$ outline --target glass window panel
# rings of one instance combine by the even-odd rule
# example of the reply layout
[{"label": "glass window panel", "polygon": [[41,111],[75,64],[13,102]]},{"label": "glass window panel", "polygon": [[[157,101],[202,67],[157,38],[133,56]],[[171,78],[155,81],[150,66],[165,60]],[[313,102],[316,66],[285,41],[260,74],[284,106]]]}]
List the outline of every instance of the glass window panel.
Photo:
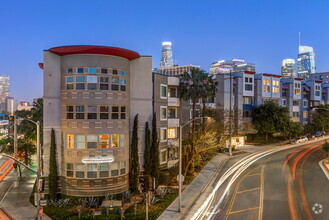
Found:
[{"label": "glass window panel", "polygon": [[79,73],[84,73],[84,68],[78,68],[77,71]]},{"label": "glass window panel", "polygon": [[126,167],[126,163],[127,162],[123,161],[121,162],[120,163],[120,168],[125,168]]},{"label": "glass window panel", "polygon": [[74,81],[74,77],[72,76],[68,76],[70,77],[66,77],[66,83],[73,83]]},{"label": "glass window panel", "polygon": [[111,172],[111,176],[118,176],[119,174],[119,170],[112,170]]},{"label": "glass window panel", "polygon": [[126,86],[125,85],[121,85],[120,88],[121,91],[126,91]]},{"label": "glass window panel", "polygon": [[88,112],[97,112],[97,106],[88,106]]},{"label": "glass window panel", "polygon": [[103,83],[108,83],[109,81],[109,77],[100,77],[100,82]]},{"label": "glass window panel", "polygon": [[126,71],[122,70],[121,71],[121,76],[125,76],[126,75]]},{"label": "glass window panel", "polygon": [[167,129],[160,129],[160,140],[163,141],[167,140]]},{"label": "glass window panel", "polygon": [[108,70],[104,68],[102,68],[101,71],[102,74],[107,74],[108,72]]},{"label": "glass window panel", "polygon": [[71,84],[67,84],[66,87],[67,90],[73,90],[74,88],[74,86],[72,82]]},{"label": "glass window panel", "polygon": [[119,135],[117,134],[112,134],[111,137],[111,147],[119,147]]},{"label": "glass window panel", "polygon": [[112,84],[111,86],[111,90],[114,91],[118,91],[119,89],[119,85]]},{"label": "glass window panel", "polygon": [[74,135],[69,134],[68,136],[67,134],[67,148],[74,148]]},{"label": "glass window panel", "polygon": [[73,177],[73,171],[68,171],[68,169],[66,173],[67,177]]},{"label": "glass window panel", "polygon": [[73,73],[73,69],[72,68],[68,68],[67,71],[67,73]]},{"label": "glass window panel", "polygon": [[76,171],[85,171],[85,165],[83,164],[76,164]]},{"label": "glass window panel", "polygon": [[176,128],[168,128],[168,137],[169,139],[173,139],[177,138],[177,135]]},{"label": "glass window panel", "polygon": [[115,75],[117,75],[118,74],[118,70],[113,69],[112,73]]},{"label": "glass window panel", "polygon": [[119,169],[119,165],[118,162],[113,162],[115,163],[111,163],[111,170],[115,170]]},{"label": "glass window panel", "polygon": [[88,68],[88,73],[94,74],[98,71],[97,70],[96,68]]},{"label": "glass window panel", "polygon": [[67,170],[73,170],[73,164],[67,164]]},{"label": "glass window panel", "polygon": [[97,171],[97,164],[87,164],[87,171]]},{"label": "glass window panel", "polygon": [[83,135],[75,135],[75,145],[77,149],[81,149],[85,148],[85,136]]},{"label": "glass window panel", "polygon": [[108,148],[109,146],[109,135],[101,135],[99,136],[100,142],[100,148]]},{"label": "glass window panel", "polygon": [[97,83],[97,76],[87,76],[87,82],[90,83]]},{"label": "glass window panel", "polygon": [[122,106],[121,108],[121,112],[126,112],[126,107]]},{"label": "glass window panel", "polygon": [[122,78],[120,78],[120,84],[121,84],[125,85],[126,83],[126,79]]},{"label": "glass window panel", "polygon": [[76,82],[79,83],[85,82],[85,77],[83,76],[76,76]]},{"label": "glass window panel", "polygon": [[167,97],[167,87],[165,86],[161,86],[161,94],[160,95],[162,98]]},{"label": "glass window panel", "polygon": [[160,118],[163,119],[167,119],[167,109],[165,108],[161,108],[161,113]]},{"label": "glass window panel", "polygon": [[76,85],[76,89],[79,90],[84,90],[85,88],[85,84],[83,83],[77,83]]},{"label": "glass window panel", "polygon": [[109,169],[109,164],[100,164],[100,171],[108,171]]},{"label": "glass window panel", "polygon": [[67,112],[73,112],[73,106],[67,106]]},{"label": "glass window panel", "polygon": [[119,139],[119,145],[120,147],[124,147],[125,145],[125,134],[120,134]]},{"label": "glass window panel", "polygon": [[120,175],[124,175],[126,173],[125,170],[127,169],[123,168],[121,169],[120,170]]},{"label": "glass window panel", "polygon": [[118,84],[119,82],[119,78],[117,77],[112,77],[112,83],[114,83]]},{"label": "glass window panel", "polygon": [[107,84],[100,84],[100,90],[109,90],[109,85]]},{"label": "glass window panel", "polygon": [[100,106],[100,112],[109,112],[109,107],[107,106]]},{"label": "glass window panel", "polygon": [[80,171],[76,171],[76,178],[85,178],[85,172],[83,171],[84,172]]},{"label": "glass window panel", "polygon": [[112,112],[119,112],[119,107],[117,106],[113,106],[112,108]]}]

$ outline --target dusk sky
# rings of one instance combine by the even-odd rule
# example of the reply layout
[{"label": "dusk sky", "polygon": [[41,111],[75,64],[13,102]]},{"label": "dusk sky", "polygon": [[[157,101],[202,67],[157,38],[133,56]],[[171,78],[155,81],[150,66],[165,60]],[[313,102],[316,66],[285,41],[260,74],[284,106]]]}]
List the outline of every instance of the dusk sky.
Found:
[{"label": "dusk sky", "polygon": [[276,74],[280,74],[281,61],[285,58],[296,58],[298,51],[298,32],[301,32],[301,44],[313,46],[315,51],[317,72],[329,71],[329,20],[328,16],[329,6],[329,0],[246,0],[224,1],[220,0],[186,1],[172,0],[162,1],[156,0],[146,1],[107,0],[103,1],[67,0],[45,1],[27,0],[13,0],[0,2],[0,25],[1,29],[0,40],[1,56],[0,63],[1,67],[0,75],[9,75],[11,79],[11,95],[20,101],[25,100],[30,101],[36,97],[42,97],[43,78],[42,71],[38,66],[38,62],[43,62],[43,50],[62,45],[100,45],[121,47],[137,51],[141,54],[153,56],[153,67],[159,67],[162,41],[171,41],[173,45],[173,55],[176,63],[182,65],[190,64],[199,65],[208,72],[212,62],[224,59],[240,58],[256,64],[256,69],[258,73],[264,72]]}]

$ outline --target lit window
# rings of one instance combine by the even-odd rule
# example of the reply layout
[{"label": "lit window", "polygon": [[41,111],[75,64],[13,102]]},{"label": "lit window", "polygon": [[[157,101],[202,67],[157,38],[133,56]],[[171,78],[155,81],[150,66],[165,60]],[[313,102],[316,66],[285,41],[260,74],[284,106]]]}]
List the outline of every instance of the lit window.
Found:
[{"label": "lit window", "polygon": [[252,97],[243,97],[243,104],[252,104]]},{"label": "lit window", "polygon": [[315,96],[320,96],[320,91],[315,91]]},{"label": "lit window", "polygon": [[71,164],[67,163],[69,164],[66,164],[66,176],[69,177],[73,177],[73,175],[74,171],[73,173],[74,167],[73,169],[74,165],[70,163]]},{"label": "lit window", "polygon": [[92,74],[96,74],[97,73],[97,69],[95,68],[88,68],[88,73]]},{"label": "lit window", "polygon": [[97,139],[97,135],[87,135],[87,148],[97,148],[98,141]]},{"label": "lit window", "polygon": [[277,80],[273,80],[272,83],[274,86],[279,86],[279,81]]},{"label": "lit window", "polygon": [[100,168],[99,166],[100,170],[100,177],[108,177],[109,175],[109,164],[100,164]]},{"label": "lit window", "polygon": [[66,119],[73,119],[74,118],[73,107],[74,106],[66,106],[66,113],[67,111],[66,115]]},{"label": "lit window", "polygon": [[84,90],[85,88],[85,77],[83,76],[76,76],[76,89],[79,90]]},{"label": "lit window", "polygon": [[167,86],[165,85],[161,85],[160,88],[160,97],[165,99],[166,97],[167,99]]},{"label": "lit window", "polygon": [[76,178],[85,178],[85,165],[83,164],[76,164],[75,167],[76,173],[75,171],[76,175]]},{"label": "lit window", "polygon": [[161,106],[160,109],[160,120],[167,120],[167,107],[163,106]]},{"label": "lit window", "polygon": [[87,164],[87,178],[97,178],[97,164]]},{"label": "lit window", "polygon": [[168,139],[173,139],[177,138],[177,129],[175,128],[168,128],[168,133],[167,131],[168,135]]},{"label": "lit window", "polygon": [[295,89],[295,95],[300,95],[300,89]]},{"label": "lit window", "polygon": [[75,135],[75,147],[78,149],[84,149],[85,147],[85,136],[83,135]]},{"label": "lit window", "polygon": [[76,111],[75,116],[76,114],[76,119],[84,119],[84,115],[85,109],[84,111],[84,106],[76,106]]},{"label": "lit window", "polygon": [[269,93],[270,91],[270,86],[263,86],[263,92],[265,92]]},{"label": "lit window", "polygon": [[97,106],[88,106],[88,117],[86,118],[91,119],[97,119]]},{"label": "lit window", "polygon": [[270,80],[268,79],[264,79],[263,82],[264,85],[270,85]]},{"label": "lit window", "polygon": [[272,87],[272,92],[275,93],[279,93],[279,87]]},{"label": "lit window", "polygon": [[74,148],[74,135],[70,134],[68,134],[67,137],[67,148]]},{"label": "lit window", "polygon": [[108,148],[109,146],[109,135],[99,135],[100,147],[101,148]]},{"label": "lit window", "polygon": [[119,147],[119,134],[112,134],[111,137],[111,147],[116,147],[114,148]]},{"label": "lit window", "polygon": [[87,86],[88,90],[96,90],[97,88],[97,76],[87,76]]},{"label": "lit window", "polygon": [[107,106],[100,106],[100,119],[109,119],[109,107]]},{"label": "lit window", "polygon": [[66,89],[69,90],[73,90],[74,88],[74,77],[73,76],[70,76],[66,77]]},{"label": "lit window", "polygon": [[307,118],[308,117],[308,113],[309,112],[305,111],[303,113],[303,118]]},{"label": "lit window", "polygon": [[167,139],[167,129],[165,128],[161,128],[160,131],[160,141],[166,141]]}]

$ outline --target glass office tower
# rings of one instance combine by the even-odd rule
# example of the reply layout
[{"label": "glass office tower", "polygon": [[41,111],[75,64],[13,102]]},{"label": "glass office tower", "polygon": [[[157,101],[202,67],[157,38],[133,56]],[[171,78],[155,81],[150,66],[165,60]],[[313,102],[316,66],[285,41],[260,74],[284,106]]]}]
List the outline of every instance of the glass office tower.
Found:
[{"label": "glass office tower", "polygon": [[170,42],[163,42],[162,45],[162,55],[161,59],[160,68],[163,68],[172,67],[174,62],[173,63],[172,50],[172,43]]},{"label": "glass office tower", "polygon": [[299,46],[298,63],[298,76],[301,78],[309,78],[310,74],[314,74],[316,72],[315,61],[315,54],[312,47],[308,46]]}]

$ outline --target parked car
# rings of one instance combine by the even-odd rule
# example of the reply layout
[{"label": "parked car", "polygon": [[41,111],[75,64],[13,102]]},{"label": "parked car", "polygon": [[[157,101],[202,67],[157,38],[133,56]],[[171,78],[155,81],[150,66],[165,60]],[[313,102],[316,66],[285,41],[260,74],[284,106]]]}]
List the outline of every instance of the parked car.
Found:
[{"label": "parked car", "polygon": [[320,137],[324,135],[325,133],[326,132],[316,131],[314,134],[315,137]]},{"label": "parked car", "polygon": [[292,144],[303,143],[308,141],[308,138],[306,137],[299,137],[299,138],[291,142]]}]

